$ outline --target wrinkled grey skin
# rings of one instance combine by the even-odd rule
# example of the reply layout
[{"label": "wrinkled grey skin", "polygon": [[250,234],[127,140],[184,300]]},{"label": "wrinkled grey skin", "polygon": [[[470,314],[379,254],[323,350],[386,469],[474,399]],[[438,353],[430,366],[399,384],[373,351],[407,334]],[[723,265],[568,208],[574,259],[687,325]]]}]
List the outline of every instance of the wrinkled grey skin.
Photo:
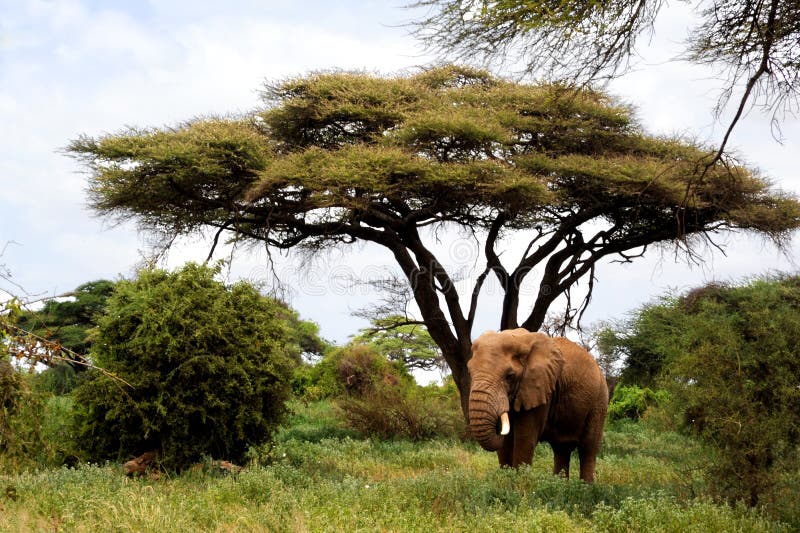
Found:
[{"label": "wrinkled grey skin", "polygon": [[[514,467],[531,462],[536,445],[541,441],[549,442],[554,451],[554,473],[569,476],[570,453],[577,448],[580,462],[580,479],[593,483],[596,458],[600,448],[608,402],[608,392],[606,381],[595,360],[582,348],[568,339],[530,332],[521,328],[499,332],[486,332],[473,343],[471,359],[468,364],[472,380],[469,402],[470,431],[484,449],[497,452],[500,465]],[[500,436],[500,417],[506,411],[510,420],[510,433]]]}]

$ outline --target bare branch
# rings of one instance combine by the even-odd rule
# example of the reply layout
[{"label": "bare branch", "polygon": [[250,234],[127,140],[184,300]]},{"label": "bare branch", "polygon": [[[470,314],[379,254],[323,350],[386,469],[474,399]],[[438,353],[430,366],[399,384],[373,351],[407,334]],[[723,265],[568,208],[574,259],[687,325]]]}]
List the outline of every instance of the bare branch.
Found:
[{"label": "bare branch", "polygon": [[[75,364],[96,370],[113,380],[132,388],[131,384],[118,376],[94,364],[82,355],[64,347],[59,343],[52,341],[6,321],[2,326],[14,332],[14,338],[9,346],[9,352],[11,356],[28,360],[33,366],[40,362],[52,366],[53,361]],[[60,355],[65,352],[67,356]]]},{"label": "bare branch", "polygon": [[214,236],[211,248],[207,257],[204,263],[208,263],[212,258],[215,250],[218,244],[219,238],[224,231],[234,222],[231,218],[229,220],[222,224],[217,231]]}]

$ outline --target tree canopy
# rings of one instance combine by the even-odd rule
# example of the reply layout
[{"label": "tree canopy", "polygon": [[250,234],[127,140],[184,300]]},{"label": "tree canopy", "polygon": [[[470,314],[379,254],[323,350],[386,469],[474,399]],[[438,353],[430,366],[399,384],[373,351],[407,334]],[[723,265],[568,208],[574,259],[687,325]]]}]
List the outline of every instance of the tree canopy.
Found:
[{"label": "tree canopy", "polygon": [[[428,8],[427,15],[415,23],[417,35],[431,48],[467,62],[499,60],[506,63],[522,65],[522,71],[550,78],[566,78],[582,83],[615,77],[627,70],[642,38],[652,33],[655,21],[669,3],[662,0],[623,0],[589,1],[584,0],[536,1],[504,0],[420,0],[411,6]],[[682,59],[712,66],[726,81],[721,94],[719,109],[723,108],[734,92],[742,90],[737,109],[719,149],[721,153],[733,128],[749,104],[760,104],[774,112],[773,117],[779,117],[781,111],[797,109],[800,85],[800,5],[796,0],[699,0],[695,3],[696,25],[685,35],[670,36],[675,40],[684,39],[685,49]]]},{"label": "tree canopy", "polygon": [[[447,66],[409,75],[381,77],[359,73],[318,73],[269,85],[263,93],[265,108],[240,118],[203,118],[168,128],[132,129],[98,137],[80,137],[68,149],[88,165],[91,206],[101,215],[137,221],[142,228],[171,239],[213,228],[215,244],[225,232],[238,239],[312,251],[366,240],[388,248],[410,285],[424,323],[445,356],[462,393],[470,383],[466,368],[477,305],[486,276],[495,275],[505,293],[498,327],[538,329],[553,301],[586,276],[591,286],[596,263],[611,255],[627,261],[653,243],[677,242],[691,248],[692,236],[707,236],[724,229],[754,230],[779,241],[800,224],[800,205],[795,198],[774,189],[753,170],[726,156],[711,163],[713,151],[685,140],[649,136],[636,121],[630,108],[598,90],[575,90],[561,85],[513,83],[478,70]],[[446,268],[427,243],[428,231],[441,227],[464,230],[482,242],[484,269],[464,302]],[[500,243],[515,230],[529,230],[530,242],[517,264],[501,259]],[[520,288],[525,281],[540,285],[532,307],[520,309]],[[538,280],[527,279],[536,267]]]}]

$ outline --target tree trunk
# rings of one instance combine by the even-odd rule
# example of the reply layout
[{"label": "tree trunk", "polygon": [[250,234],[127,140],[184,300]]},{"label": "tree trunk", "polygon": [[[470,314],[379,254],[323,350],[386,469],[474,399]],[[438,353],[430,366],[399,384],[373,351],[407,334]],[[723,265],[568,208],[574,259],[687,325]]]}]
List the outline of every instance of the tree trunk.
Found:
[{"label": "tree trunk", "polygon": [[467,362],[471,356],[471,348],[464,349],[463,347],[449,353],[443,352],[446,361],[451,371],[452,376],[459,392],[462,411],[466,421],[469,422],[469,395],[471,380],[467,366]]}]

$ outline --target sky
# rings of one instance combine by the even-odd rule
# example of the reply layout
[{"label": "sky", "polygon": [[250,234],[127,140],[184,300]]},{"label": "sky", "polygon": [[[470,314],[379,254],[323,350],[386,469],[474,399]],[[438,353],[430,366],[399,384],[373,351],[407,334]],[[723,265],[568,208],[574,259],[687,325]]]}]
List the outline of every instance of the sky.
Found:
[{"label": "sky", "polygon": [[[0,263],[11,276],[0,288],[31,299],[65,293],[88,281],[132,276],[149,251],[148,240],[131,224],[118,225],[95,216],[86,206],[86,173],[79,163],[65,155],[62,148],[80,135],[98,136],[131,127],[164,127],[202,116],[246,113],[260,105],[259,91],[265,83],[320,70],[361,70],[387,75],[431,64],[436,58],[422,50],[405,25],[415,14],[398,3],[362,0],[326,2],[167,0],[138,1],[66,0],[0,0]],[[722,138],[728,114],[717,121],[711,113],[722,85],[716,72],[675,61],[691,22],[691,7],[679,2],[662,15],[633,72],[613,82],[607,90],[635,108],[645,130],[659,135],[683,134],[714,145]],[[351,314],[381,297],[350,280],[381,277],[394,266],[388,253],[376,247],[358,245],[345,252],[332,252],[306,264],[299,257],[274,255],[271,269],[265,249],[233,249],[233,260],[226,272],[228,281],[242,278],[272,286],[275,275],[282,280],[284,295],[303,317],[320,323],[323,337],[341,343],[367,323]],[[793,240],[786,254],[760,239],[741,235],[722,235],[726,255],[708,248],[701,265],[688,265],[670,249],[654,250],[632,264],[601,263],[593,299],[583,322],[620,319],[668,290],[682,290],[710,281],[733,282],[768,272],[794,271],[798,239]],[[791,116],[782,121],[782,143],[773,138],[769,117],[753,110],[738,126],[729,146],[781,189],[800,194],[800,120]],[[437,247],[450,267],[473,277],[482,269],[475,243],[466,236],[447,234]],[[179,243],[163,263],[172,269],[189,260],[204,261],[211,245],[198,239]],[[497,328],[499,287],[487,285],[475,331]],[[509,243],[511,255],[522,241]],[[221,258],[228,256],[230,248],[217,254]]]}]

